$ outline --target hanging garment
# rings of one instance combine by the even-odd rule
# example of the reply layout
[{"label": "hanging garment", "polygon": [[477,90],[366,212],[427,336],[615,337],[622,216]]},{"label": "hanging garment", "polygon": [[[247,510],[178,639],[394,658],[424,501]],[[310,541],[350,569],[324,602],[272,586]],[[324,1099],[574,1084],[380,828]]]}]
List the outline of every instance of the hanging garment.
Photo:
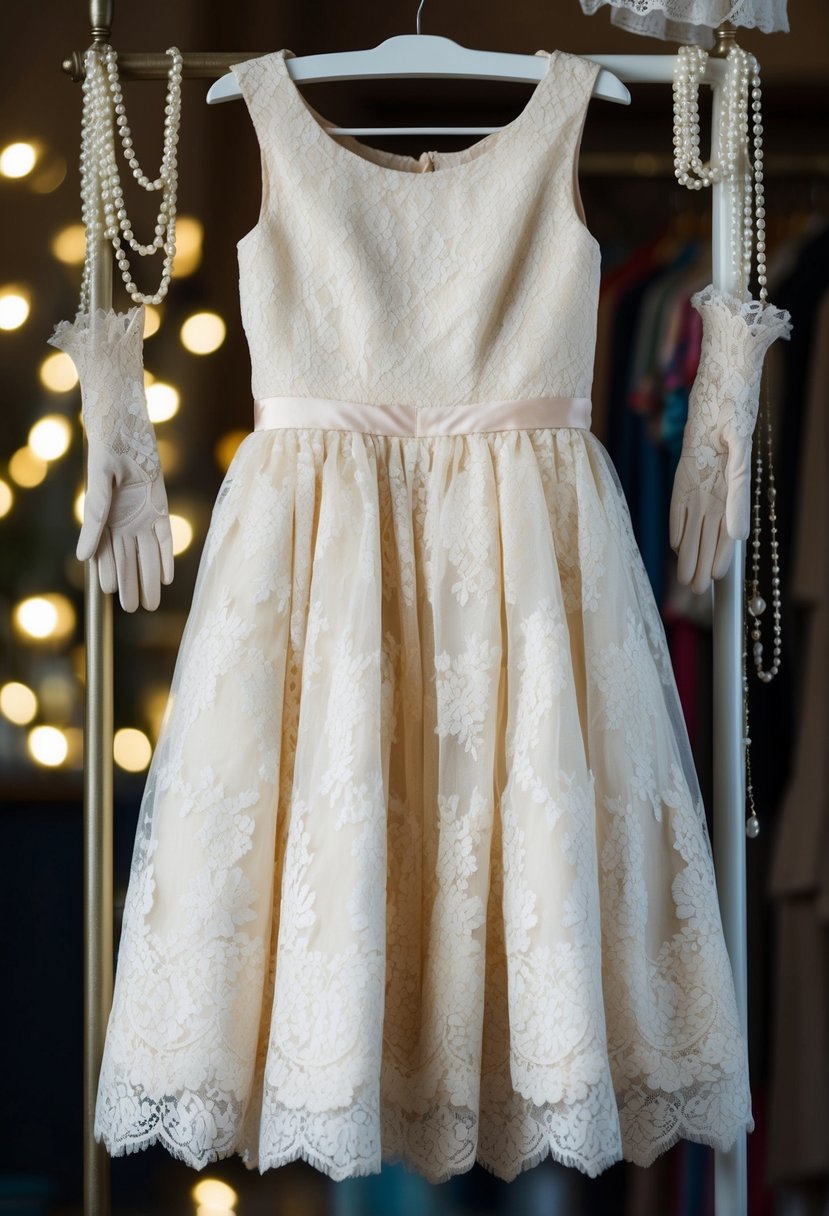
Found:
[{"label": "hanging garment", "polygon": [[787,7],[788,0],[580,0],[583,12],[592,16],[604,5],[611,5],[611,22],[636,34],[687,44],[696,44],[711,48],[714,43],[713,30],[723,22],[729,21],[740,27],[757,28],[765,33],[789,31]]},{"label": "hanging garment", "polygon": [[293,83],[286,48],[234,67],[261,144],[263,191],[260,220],[238,244],[242,314],[251,352],[255,426],[237,449],[217,496],[140,811],[97,1098],[95,1134],[115,1156],[157,1142],[195,1168],[232,1153],[260,1172],[301,1157],[336,1180],[380,1171],[382,1161],[402,1161],[435,1183],[480,1164],[507,1181],[549,1155],[592,1176],[624,1157],[645,1166],[681,1137],[726,1149],[752,1120],[746,1050],[722,928],[705,816],[663,630],[613,464],[588,427],[601,251],[586,227],[575,175],[581,134],[599,65],[569,53],[539,50],[547,70],[518,118],[466,149],[407,157],[332,134]]}]

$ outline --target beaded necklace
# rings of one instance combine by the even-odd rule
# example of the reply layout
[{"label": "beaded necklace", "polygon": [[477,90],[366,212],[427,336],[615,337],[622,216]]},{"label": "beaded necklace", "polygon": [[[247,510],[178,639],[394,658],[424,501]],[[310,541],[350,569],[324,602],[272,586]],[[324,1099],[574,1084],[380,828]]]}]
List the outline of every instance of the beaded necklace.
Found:
[{"label": "beaded necklace", "polygon": [[[108,44],[94,44],[85,52],[84,63],[82,130],[80,162],[82,217],[86,232],[86,250],[81,283],[79,313],[88,312],[90,307],[90,291],[102,238],[111,241],[127,292],[136,303],[161,303],[171,280],[175,248],[175,232],[178,140],[180,127],[182,55],[176,47],[167,48],[170,63],[165,111],[163,153],[158,176],[151,181],[143,171],[135,155],[118,75],[116,51]],[[124,155],[138,184],[148,192],[161,191],[161,198],[152,241],[148,245],[136,241],[125,205],[116,155],[116,124]],[[152,293],[140,293],[133,280],[123,241],[139,256],[149,257],[164,249],[163,269],[158,289]]]},{"label": "beaded necklace", "polygon": [[[732,264],[737,293],[742,300],[749,296],[753,255],[756,250],[758,294],[762,307],[767,301],[767,288],[760,69],[754,55],[733,43],[726,57],[727,68],[718,146],[708,164],[701,161],[698,97],[699,85],[709,54],[699,46],[683,46],[678,49],[673,86],[674,144],[675,175],[680,184],[695,191],[719,181],[728,187],[730,198]],[[782,652],[781,601],[777,514],[772,451],[772,432],[768,391],[761,395],[761,414],[757,427],[765,427],[771,555],[773,626],[773,650],[771,667],[764,669],[760,618],[768,606],[759,592],[759,575],[763,468],[762,437],[758,437],[755,456],[751,575],[746,581],[742,665],[744,736],[748,800],[752,812],[745,824],[748,837],[756,837],[759,831],[749,759],[748,680],[747,668],[749,621],[751,617],[752,655],[758,678],[768,684],[779,671]],[[752,112],[753,161],[749,153],[749,107]]]}]

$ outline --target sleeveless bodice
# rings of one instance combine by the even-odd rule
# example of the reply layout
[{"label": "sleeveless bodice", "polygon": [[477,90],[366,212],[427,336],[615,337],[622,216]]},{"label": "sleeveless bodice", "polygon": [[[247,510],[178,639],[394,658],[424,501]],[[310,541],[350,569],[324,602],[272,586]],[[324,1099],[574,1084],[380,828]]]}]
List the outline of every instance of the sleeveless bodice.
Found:
[{"label": "sleeveless bodice", "polygon": [[290,394],[364,402],[433,405],[543,396],[589,397],[592,381],[600,273],[600,248],[585,226],[577,184],[577,160],[585,116],[599,65],[567,52],[538,50],[548,67],[518,118],[467,148],[451,152],[429,151],[416,158],[367,146],[351,136],[329,134],[327,120],[304,100],[285,63],[294,53],[285,48],[233,67],[253,121],[261,149],[262,197],[259,222],[238,244],[242,318],[251,353],[253,398]]}]

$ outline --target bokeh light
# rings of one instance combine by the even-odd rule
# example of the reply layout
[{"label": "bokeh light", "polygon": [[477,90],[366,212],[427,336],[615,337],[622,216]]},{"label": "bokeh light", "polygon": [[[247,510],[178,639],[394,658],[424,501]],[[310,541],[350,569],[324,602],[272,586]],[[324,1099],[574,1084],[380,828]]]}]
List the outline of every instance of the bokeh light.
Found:
[{"label": "bokeh light", "polygon": [[0,478],[0,519],[8,514],[13,504],[14,498],[13,491],[6,481]]},{"label": "bokeh light", "polygon": [[10,721],[18,725],[25,725],[32,721],[38,710],[37,698],[33,690],[23,683],[15,681],[9,681],[0,688],[0,712]]},{"label": "bokeh light", "polygon": [[227,470],[238,448],[249,432],[239,429],[224,433],[217,442],[214,448],[214,457],[219,468],[223,471]]},{"label": "bokeh light", "polygon": [[40,484],[44,479],[48,470],[48,463],[40,457],[27,445],[14,452],[9,461],[8,472],[13,481],[23,488],[32,488]]},{"label": "bokeh light", "polygon": [[5,177],[15,179],[27,176],[35,166],[37,159],[37,149],[34,144],[28,142],[20,141],[7,145],[0,153],[0,174]]},{"label": "bokeh light", "polygon": [[226,332],[225,321],[217,314],[208,310],[191,315],[183,324],[180,331],[181,342],[185,349],[194,354],[201,355],[212,353],[222,345]]},{"label": "bokeh light", "polygon": [[161,312],[156,306],[149,304],[145,304],[143,339],[153,336],[159,330],[161,323]]},{"label": "bokeh light", "polygon": [[191,522],[184,516],[171,513],[169,517],[173,542],[173,552],[175,556],[185,551],[192,544],[193,534],[193,528]]},{"label": "bokeh light", "polygon": [[75,628],[76,616],[74,606],[68,598],[59,593],[48,593],[43,595],[28,597],[17,604],[14,611],[14,621],[19,633],[33,639],[50,639],[60,640],[70,635]]},{"label": "bokeh light", "polygon": [[28,440],[29,446],[34,453],[47,462],[58,458],[65,454],[71,442],[71,427],[68,420],[64,415],[52,414],[43,417],[36,422],[29,431]]},{"label": "bokeh light", "polygon": [[63,731],[55,727],[43,725],[35,727],[29,732],[27,740],[29,753],[38,763],[47,767],[56,767],[63,763],[67,755],[68,749],[68,742]]},{"label": "bokeh light", "polygon": [[155,424],[168,420],[178,412],[180,401],[180,396],[177,390],[171,385],[155,380],[146,390],[147,407],[150,420]]},{"label": "bokeh light", "polygon": [[23,289],[11,286],[0,289],[0,330],[11,331],[18,329],[25,323],[30,313],[30,303],[28,293]]},{"label": "bokeh light", "polygon": [[57,351],[46,356],[40,366],[39,375],[42,385],[53,392],[64,392],[72,390],[78,384],[78,377],[74,362],[66,352]]},{"label": "bokeh light", "polygon": [[213,1213],[231,1212],[239,1197],[234,1189],[220,1179],[207,1178],[198,1182],[192,1189],[192,1196],[197,1204]]},{"label": "bokeh light", "polygon": [[134,728],[123,728],[116,731],[113,742],[113,753],[115,762],[123,769],[130,772],[138,772],[147,768],[151,758],[152,750],[150,741],[144,732]]},{"label": "bokeh light", "polygon": [[162,721],[170,693],[170,685],[156,684],[142,691],[141,702],[142,713],[149,724],[151,732],[153,738],[158,738]]},{"label": "bokeh light", "polygon": [[194,272],[201,263],[203,236],[203,226],[199,220],[191,216],[178,215],[176,219],[176,230],[175,234],[176,252],[172,267],[172,273],[174,278],[186,277]]},{"label": "bokeh light", "polygon": [[82,223],[73,223],[60,230],[54,237],[51,244],[51,250],[56,259],[64,264],[73,266],[82,264],[84,260],[86,243],[85,228]]}]

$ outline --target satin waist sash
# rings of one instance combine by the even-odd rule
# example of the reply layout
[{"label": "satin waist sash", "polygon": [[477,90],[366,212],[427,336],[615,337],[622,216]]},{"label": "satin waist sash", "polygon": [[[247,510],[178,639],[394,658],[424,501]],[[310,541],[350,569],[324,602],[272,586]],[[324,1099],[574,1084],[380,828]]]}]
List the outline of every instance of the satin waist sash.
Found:
[{"label": "satin waist sash", "polygon": [[254,400],[254,429],[289,428],[322,428],[401,436],[451,435],[488,431],[566,427],[589,429],[591,420],[591,399],[587,397],[544,396],[518,399],[490,400],[452,405],[380,404],[319,397],[283,395]]}]

